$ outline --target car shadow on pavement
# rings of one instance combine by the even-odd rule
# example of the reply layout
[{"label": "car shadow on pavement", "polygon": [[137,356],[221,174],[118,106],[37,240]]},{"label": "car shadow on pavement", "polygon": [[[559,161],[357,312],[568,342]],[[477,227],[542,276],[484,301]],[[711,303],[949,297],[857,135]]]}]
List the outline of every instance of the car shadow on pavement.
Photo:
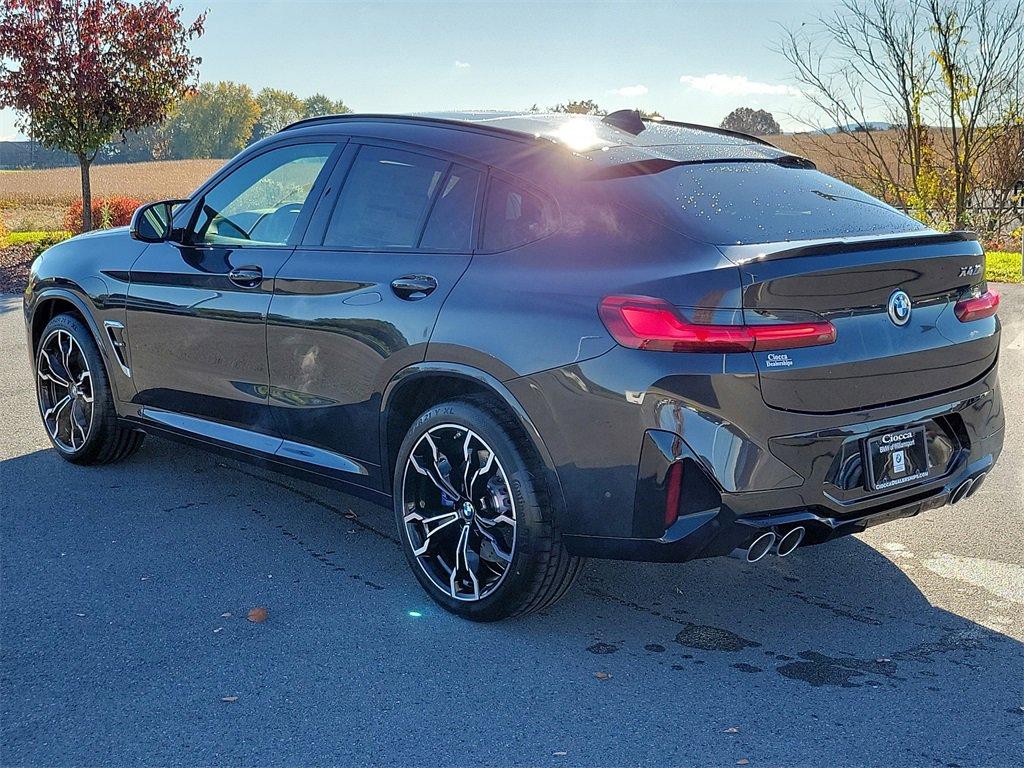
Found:
[{"label": "car shadow on pavement", "polygon": [[0,294],[0,314],[22,309],[22,297],[17,294]]},{"label": "car shadow on pavement", "polygon": [[[466,760],[515,754],[514,763],[544,763],[572,744],[560,764],[671,763],[699,750],[709,760],[757,756],[767,763],[839,762],[948,764],[993,763],[1020,757],[1022,643],[932,604],[915,583],[933,578],[928,559],[894,543],[886,556],[854,537],[755,564],[720,559],[680,564],[593,562],[568,598],[539,615],[494,624],[472,625],[443,613],[422,594],[399,548],[390,511],[292,478],[152,438],[134,458],[117,466],[78,468],[44,449],[1,462],[0,533],[6,549],[2,562],[2,716],[5,762],[65,763],[145,759],[157,763],[216,761],[225,751],[253,764],[276,731],[263,723],[284,721],[297,762],[371,756],[375,739],[387,737],[390,757],[416,759],[458,739]],[[987,602],[995,618],[1017,608],[965,584],[962,599]],[[502,719],[518,725],[495,754],[487,736]],[[270,618],[258,626],[242,618],[251,606],[267,607]],[[224,706],[224,696],[245,702],[246,726]],[[431,722],[458,720],[459,733],[439,733]],[[415,713],[425,701],[431,705],[429,724]],[[131,722],[132,744],[123,744],[123,723]],[[132,702],[146,696],[145,716]]]}]

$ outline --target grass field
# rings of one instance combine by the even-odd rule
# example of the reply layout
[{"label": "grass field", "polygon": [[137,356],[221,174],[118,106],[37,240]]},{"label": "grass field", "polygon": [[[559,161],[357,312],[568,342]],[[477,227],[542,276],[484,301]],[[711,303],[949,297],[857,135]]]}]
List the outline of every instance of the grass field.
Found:
[{"label": "grass field", "polygon": [[[12,231],[61,229],[65,210],[71,200],[81,196],[79,168],[58,168],[38,170],[0,171],[0,214],[6,227]],[[127,164],[98,165],[93,167],[91,177],[92,192],[94,196],[122,195],[148,201],[187,196],[226,161],[222,160],[180,160]]]}]

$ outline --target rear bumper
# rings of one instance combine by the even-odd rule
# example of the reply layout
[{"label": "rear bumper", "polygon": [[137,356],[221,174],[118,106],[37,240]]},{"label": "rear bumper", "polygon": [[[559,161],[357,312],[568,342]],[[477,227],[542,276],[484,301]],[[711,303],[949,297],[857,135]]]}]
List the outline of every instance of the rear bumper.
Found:
[{"label": "rear bumper", "polygon": [[[914,401],[841,414],[796,414],[766,407],[760,395],[755,371],[744,368],[744,355],[702,356],[685,362],[709,366],[706,372],[657,376],[658,365],[680,365],[663,354],[617,349],[598,359],[514,381],[512,389],[528,406],[555,461],[565,505],[563,525],[567,547],[576,555],[654,561],[680,561],[728,554],[747,545],[764,530],[782,531],[803,524],[808,544],[819,543],[901,517],[908,517],[942,506],[966,479],[979,477],[995,464],[1002,448],[1004,420],[996,366],[970,385]],[[866,437],[910,425],[927,425],[936,447],[930,476],[920,483],[883,492],[869,492],[853,461]],[[678,519],[666,514],[670,466],[681,463]],[[543,413],[558,413],[560,418],[543,421]]]},{"label": "rear bumper", "polygon": [[[567,547],[575,554],[588,557],[665,562],[678,562],[725,555],[747,547],[761,532],[772,531],[779,535],[796,526],[803,526],[806,530],[803,546],[818,544],[897,519],[911,517],[947,504],[956,489],[969,479],[975,481],[965,498],[973,494],[981,485],[1000,454],[1004,432],[1000,430],[977,446],[976,459],[962,462],[958,469],[944,479],[913,487],[913,500],[891,499],[852,513],[840,514],[823,507],[808,507],[743,514],[731,506],[738,499],[726,495],[719,506],[678,519],[660,538],[628,538],[575,535],[565,537]],[[739,508],[747,507],[746,500],[740,499]]]}]

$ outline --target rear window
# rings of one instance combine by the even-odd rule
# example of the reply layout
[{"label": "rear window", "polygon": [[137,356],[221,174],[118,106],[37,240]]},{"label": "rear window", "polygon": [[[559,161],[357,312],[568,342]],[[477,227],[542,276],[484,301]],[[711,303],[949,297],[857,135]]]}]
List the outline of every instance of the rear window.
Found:
[{"label": "rear window", "polygon": [[926,229],[923,225],[882,202],[851,186],[815,170],[793,168],[765,162],[737,162],[679,165],[657,173],[620,180],[613,183],[632,186],[642,198],[642,206],[674,228],[700,240],[719,245],[744,244],[910,232]]}]

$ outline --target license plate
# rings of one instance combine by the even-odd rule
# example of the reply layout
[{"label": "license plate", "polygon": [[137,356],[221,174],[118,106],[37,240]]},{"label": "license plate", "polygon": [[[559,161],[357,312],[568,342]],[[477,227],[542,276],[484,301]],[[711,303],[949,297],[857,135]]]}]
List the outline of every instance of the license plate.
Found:
[{"label": "license plate", "polygon": [[868,475],[871,490],[885,490],[928,478],[928,455],[924,427],[917,427],[898,430],[867,439]]}]

